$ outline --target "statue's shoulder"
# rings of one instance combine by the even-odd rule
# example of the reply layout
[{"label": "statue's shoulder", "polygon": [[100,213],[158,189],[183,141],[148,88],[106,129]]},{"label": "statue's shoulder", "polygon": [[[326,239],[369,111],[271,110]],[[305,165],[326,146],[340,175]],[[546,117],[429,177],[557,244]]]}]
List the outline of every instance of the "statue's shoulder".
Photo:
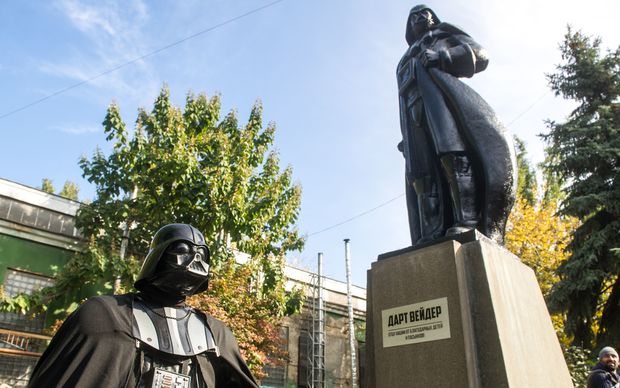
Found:
[{"label": "statue's shoulder", "polygon": [[459,27],[449,23],[443,22],[439,24],[438,24],[434,30],[433,33],[435,35],[441,34],[458,35],[464,35],[469,37],[469,34],[468,34],[463,30]]}]

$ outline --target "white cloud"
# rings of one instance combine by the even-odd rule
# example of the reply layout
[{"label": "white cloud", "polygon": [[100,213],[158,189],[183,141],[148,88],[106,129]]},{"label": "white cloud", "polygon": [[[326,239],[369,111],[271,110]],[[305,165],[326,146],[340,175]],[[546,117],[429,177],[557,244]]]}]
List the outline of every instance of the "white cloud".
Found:
[{"label": "white cloud", "polygon": [[51,129],[58,131],[69,134],[76,135],[80,135],[90,133],[95,133],[101,131],[101,128],[99,127],[88,125],[80,125],[71,124],[67,125],[61,126],[56,126]]},{"label": "white cloud", "polygon": [[45,73],[71,79],[77,82],[87,81],[90,86],[111,92],[101,98],[121,97],[141,100],[141,96],[158,88],[161,83],[152,67],[144,61],[138,60],[128,65],[103,75],[103,73],[134,60],[147,53],[151,45],[148,38],[143,31],[149,19],[148,6],[141,0],[131,0],[120,2],[110,0],[90,2],[78,0],[58,0],[54,5],[89,42],[83,48],[61,61],[41,63],[38,69]]},{"label": "white cloud", "polygon": [[104,31],[110,35],[117,35],[118,31],[118,26],[120,21],[117,14],[107,6],[104,8],[97,8],[94,6],[89,6],[81,3],[75,0],[64,0],[57,3],[58,7],[62,10],[77,28],[86,33],[97,33],[99,29]]},{"label": "white cloud", "polygon": [[88,34],[93,37],[100,37],[102,33],[121,40],[124,35],[133,38],[139,33],[140,29],[149,18],[149,13],[146,4],[140,0],[131,0],[120,2],[108,0],[92,2],[89,5],[86,1],[76,0],[58,0],[55,4],[58,9],[69,19],[74,26],[84,33]]}]

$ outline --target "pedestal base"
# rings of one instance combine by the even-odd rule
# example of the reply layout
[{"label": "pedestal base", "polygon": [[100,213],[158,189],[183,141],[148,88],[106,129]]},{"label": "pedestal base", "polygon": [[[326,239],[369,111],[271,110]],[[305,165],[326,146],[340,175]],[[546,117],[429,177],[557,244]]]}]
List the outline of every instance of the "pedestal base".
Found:
[{"label": "pedestal base", "polygon": [[402,387],[476,387],[572,387],[572,382],[567,368],[544,301],[533,272],[516,257],[484,236],[480,236],[478,240],[463,243],[448,241],[416,250],[401,250],[392,255],[382,255],[368,272],[367,299],[367,346],[366,373],[369,387],[383,388]]}]

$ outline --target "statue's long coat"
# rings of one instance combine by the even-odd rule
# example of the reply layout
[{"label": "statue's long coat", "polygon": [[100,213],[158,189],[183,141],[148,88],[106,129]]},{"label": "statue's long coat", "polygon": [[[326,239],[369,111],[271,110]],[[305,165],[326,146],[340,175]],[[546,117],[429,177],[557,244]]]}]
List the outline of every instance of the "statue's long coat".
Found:
[{"label": "statue's long coat", "polygon": [[[472,159],[477,172],[481,175],[479,181],[482,186],[477,189],[484,195],[481,201],[481,217],[478,229],[487,236],[502,242],[506,219],[514,201],[514,196],[516,185],[516,160],[512,142],[493,110],[479,94],[458,79],[457,76],[470,76],[486,67],[486,62],[481,69],[476,69],[475,49],[480,48],[465,32],[454,26],[447,23],[440,23],[431,33],[432,48],[436,50],[449,50],[459,46],[466,48],[465,52],[472,56],[470,64],[456,69],[425,68],[417,59],[413,69],[415,81],[414,87],[423,101],[427,135],[431,142],[432,149],[421,150],[417,148],[410,132],[415,124],[410,122],[406,113],[408,96],[411,91],[403,90],[402,81],[400,102],[401,108],[401,129],[403,133],[403,150],[406,158],[411,159],[416,152],[429,152],[437,155],[462,150],[452,148],[455,137],[464,144]],[[416,216],[411,214],[417,211],[417,199],[414,193],[408,192],[408,205],[410,216],[410,225],[413,243],[420,237],[420,227]],[[401,61],[399,72],[406,61],[419,55],[423,48],[412,45]],[[454,55],[454,65],[468,64],[464,54],[459,57]],[[411,164],[412,160],[407,160],[408,170],[415,169]],[[411,186],[407,185],[408,190],[412,191]]]}]

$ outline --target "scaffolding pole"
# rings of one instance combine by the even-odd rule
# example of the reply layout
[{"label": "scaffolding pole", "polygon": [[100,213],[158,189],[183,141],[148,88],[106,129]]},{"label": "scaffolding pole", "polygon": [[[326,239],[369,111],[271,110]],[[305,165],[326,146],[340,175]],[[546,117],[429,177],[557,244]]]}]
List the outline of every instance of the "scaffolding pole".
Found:
[{"label": "scaffolding pole", "polygon": [[313,358],[314,379],[313,384],[313,388],[322,388],[324,383],[324,356],[325,334],[324,292],[323,283],[323,277],[322,273],[323,269],[323,253],[318,253],[317,289],[318,293],[316,302],[317,304],[317,308],[313,326],[314,331],[313,335],[314,339],[313,348],[314,351]]},{"label": "scaffolding pole", "polygon": [[357,387],[357,373],[356,362],[355,339],[354,318],[353,313],[351,285],[350,255],[350,244],[349,246],[350,239],[344,239],[345,247],[345,263],[346,267],[347,289],[347,302],[348,308],[349,330],[349,341],[351,360],[351,387]]},{"label": "scaffolding pole", "polygon": [[313,388],[323,388],[324,384],[325,368],[325,354],[324,350],[325,344],[325,319],[323,278],[322,274],[323,266],[323,253],[318,253],[318,272],[312,276],[311,283],[311,297],[310,301],[311,307],[311,311],[308,328],[307,359],[308,364],[307,375],[307,386]]}]

